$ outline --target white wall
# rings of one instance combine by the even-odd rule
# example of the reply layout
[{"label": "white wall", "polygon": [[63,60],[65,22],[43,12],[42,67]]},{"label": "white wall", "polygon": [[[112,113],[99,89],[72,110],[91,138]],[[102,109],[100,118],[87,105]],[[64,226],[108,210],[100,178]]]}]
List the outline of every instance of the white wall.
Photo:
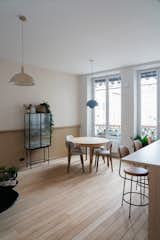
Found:
[{"label": "white wall", "polygon": [[128,142],[128,137],[133,137],[136,131],[137,131],[135,123],[135,115],[137,111],[137,107],[134,103],[135,96],[134,92],[135,86],[135,78],[134,80],[135,72],[130,66],[129,68],[125,68],[121,69],[120,73],[122,81],[122,98],[121,102],[122,106],[121,123],[121,133],[122,131],[121,142],[123,144],[127,144]]},{"label": "white wall", "polygon": [[80,79],[80,122],[81,130],[80,132],[81,136],[91,136],[93,135],[92,131],[93,127],[93,110],[86,106],[87,101],[93,98],[92,95],[93,94],[92,90],[92,85],[91,78],[89,77],[81,76]]},{"label": "white wall", "polygon": [[87,85],[88,81],[87,82],[86,77],[82,76],[80,78],[80,127],[81,125],[80,132],[81,136],[83,136],[87,135],[87,111],[86,107],[87,97],[88,96],[87,91],[88,93],[87,89]]},{"label": "white wall", "polygon": [[[137,135],[137,70],[140,70],[152,68],[160,66],[160,62],[155,63],[157,64],[149,64],[132,66],[124,67],[118,69],[114,69],[110,71],[105,71],[97,73],[94,74],[94,77],[104,76],[116,73],[120,73],[122,81],[122,106],[121,125],[122,134],[121,137],[121,143],[127,145],[131,148],[131,143],[128,137],[132,137]],[[90,131],[92,122],[88,117],[87,119],[89,109],[87,109],[87,113],[85,115],[85,121],[81,119],[80,120],[81,122],[83,135],[87,135],[88,133],[88,128]],[[88,88],[90,80],[91,81],[88,75],[81,77],[81,83],[83,94],[84,94],[83,88],[84,86],[87,90]],[[81,112],[82,114],[85,110],[86,112],[86,107],[83,103],[83,107],[81,107]],[[90,90],[86,91],[85,91],[88,96],[90,96]],[[87,98],[87,96],[86,95],[85,98],[85,102]]]},{"label": "white wall", "polygon": [[35,80],[36,85],[32,87],[25,87],[15,86],[8,82],[11,77],[20,70],[16,63],[0,60],[0,130],[23,129],[23,104],[38,104],[43,101],[47,101],[51,105],[51,109],[53,113],[55,122],[55,126],[65,126],[76,125],[80,123],[79,116],[80,108],[79,103],[80,99],[79,90],[79,80],[78,76],[59,72],[54,72],[49,70],[31,66],[27,65],[25,68],[26,73],[32,75]]}]

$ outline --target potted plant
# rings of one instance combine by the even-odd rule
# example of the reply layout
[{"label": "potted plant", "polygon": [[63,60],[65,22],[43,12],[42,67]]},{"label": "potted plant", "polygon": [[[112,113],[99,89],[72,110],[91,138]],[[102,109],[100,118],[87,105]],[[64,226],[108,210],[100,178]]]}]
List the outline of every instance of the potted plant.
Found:
[{"label": "potted plant", "polygon": [[42,102],[44,103],[40,103],[40,104],[36,106],[36,112],[39,113],[50,113],[51,112],[50,107],[50,105],[46,102]]},{"label": "potted plant", "polygon": [[147,145],[148,145],[148,136],[147,135],[143,136],[141,136],[137,135],[137,137],[133,139],[135,140],[139,140],[142,144],[143,147]]},{"label": "potted plant", "polygon": [[16,167],[0,167],[0,188],[5,188],[3,187],[11,188],[15,187],[18,182],[16,179],[17,177],[17,171],[18,171]]},{"label": "potted plant", "polygon": [[44,103],[40,103],[40,104],[36,106],[36,112],[39,113],[50,113],[51,115],[51,129],[54,125],[53,117],[50,107],[51,106],[47,103],[49,102],[42,102]]}]

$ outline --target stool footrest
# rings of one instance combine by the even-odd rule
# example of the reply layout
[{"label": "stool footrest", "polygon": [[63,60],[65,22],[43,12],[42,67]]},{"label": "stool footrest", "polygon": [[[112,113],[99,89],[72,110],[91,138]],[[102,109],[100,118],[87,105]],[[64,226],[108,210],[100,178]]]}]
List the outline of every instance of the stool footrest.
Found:
[{"label": "stool footrest", "polygon": [[[148,196],[142,193],[136,192],[128,192],[124,193],[124,196],[123,201],[130,205],[135,206],[146,206],[150,203],[149,202],[141,204],[136,204],[131,202],[131,203],[127,200],[125,198],[126,195],[134,194],[135,196],[135,194],[140,195],[144,198],[148,200],[150,198]],[[144,200],[143,201],[144,203]]]}]

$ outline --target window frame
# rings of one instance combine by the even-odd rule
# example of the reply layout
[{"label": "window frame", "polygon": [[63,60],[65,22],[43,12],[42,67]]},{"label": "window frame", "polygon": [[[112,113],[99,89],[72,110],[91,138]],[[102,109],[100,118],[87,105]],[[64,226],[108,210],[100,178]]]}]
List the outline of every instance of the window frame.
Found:
[{"label": "window frame", "polygon": [[[105,75],[104,77],[102,76],[100,77],[93,78],[91,79],[92,81],[92,95],[94,100],[95,98],[95,90],[94,85],[96,80],[99,80],[104,79],[107,83],[107,78]],[[91,129],[92,127],[92,135],[96,137],[98,136],[95,134],[95,107],[92,112],[92,122],[91,125],[92,123]],[[106,95],[106,105],[107,103],[107,93]],[[106,113],[106,121],[107,119],[107,111]],[[106,129],[107,127],[107,120],[106,122]]]},{"label": "window frame", "polygon": [[160,136],[160,68],[149,68],[142,70],[138,70],[137,73],[137,134],[141,136],[141,107],[142,109],[141,102],[141,74],[152,71],[156,71],[157,75],[157,100],[156,98],[157,104],[157,122],[156,126],[157,130],[157,134],[156,138],[159,138]]},{"label": "window frame", "polygon": [[[109,74],[105,76],[96,77],[91,79],[92,81],[92,95],[94,100],[95,98],[95,90],[94,85],[96,80],[99,80],[104,79],[106,82],[106,125],[105,125],[107,130],[109,127],[109,80],[115,76],[116,77],[118,76],[120,78],[121,84],[121,102],[120,100],[121,108],[121,112],[120,127],[121,130],[122,126],[122,82],[121,75],[120,73],[116,73],[114,74]],[[93,109],[92,116],[92,135],[94,136],[98,136],[95,133],[95,109]],[[105,135],[101,135],[101,137],[106,137],[113,140],[119,140],[121,137],[122,132],[121,134],[120,132],[120,136],[112,136],[108,134],[108,130]]]}]

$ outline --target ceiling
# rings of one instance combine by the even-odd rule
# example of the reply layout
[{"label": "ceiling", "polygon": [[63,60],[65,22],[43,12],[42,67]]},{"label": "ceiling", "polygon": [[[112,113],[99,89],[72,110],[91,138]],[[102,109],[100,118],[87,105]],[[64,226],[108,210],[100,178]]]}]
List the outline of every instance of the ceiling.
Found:
[{"label": "ceiling", "polygon": [[95,59],[94,71],[99,71],[127,65],[137,64],[146,62],[160,60],[160,0],[64,0],[0,0],[0,58],[8,59],[18,61],[20,57],[20,24],[17,15],[22,14],[28,17],[28,21],[25,24],[24,28],[25,42],[25,63],[60,71],[72,73],[81,74],[90,72],[89,58]]}]

